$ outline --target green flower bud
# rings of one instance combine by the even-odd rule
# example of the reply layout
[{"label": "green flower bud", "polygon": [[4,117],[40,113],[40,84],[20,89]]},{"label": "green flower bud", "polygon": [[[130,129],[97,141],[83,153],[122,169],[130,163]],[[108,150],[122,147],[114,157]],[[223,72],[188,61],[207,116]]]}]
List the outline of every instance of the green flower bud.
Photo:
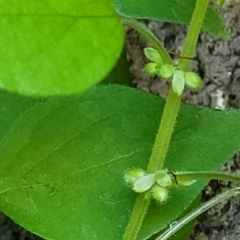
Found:
[{"label": "green flower bud", "polygon": [[155,62],[151,62],[151,63],[146,64],[144,69],[147,74],[151,76],[152,75],[156,75],[158,72],[158,67],[156,63]]},{"label": "green flower bud", "polygon": [[178,179],[178,186],[190,186],[194,184],[195,182],[196,184],[196,180],[194,179],[192,180],[181,180],[179,181]]},{"label": "green flower bud", "polygon": [[216,0],[217,5],[222,6],[225,2],[225,0]]},{"label": "green flower bud", "polygon": [[172,83],[172,88],[175,93],[179,96],[183,93],[185,81],[184,74],[185,73],[181,70],[175,70],[173,74]]},{"label": "green flower bud", "polygon": [[152,193],[153,198],[159,203],[163,203],[164,202],[168,199],[169,195],[168,189],[157,185],[155,186],[154,187]]},{"label": "green flower bud", "polygon": [[148,174],[144,176],[139,178],[138,179],[134,181],[133,186],[133,190],[136,192],[140,193],[144,192],[148,190],[154,185],[155,181],[155,174]]},{"label": "green flower bud", "polygon": [[159,66],[160,66],[164,63],[163,62],[162,58],[158,51],[153,48],[149,47],[145,48],[144,49],[144,53],[147,58],[153,62],[154,62]]},{"label": "green flower bud", "polygon": [[158,185],[162,187],[168,187],[172,185],[172,180],[171,175],[170,177],[167,171],[168,170],[163,170],[161,171],[160,171],[156,174],[155,179]]},{"label": "green flower bud", "polygon": [[202,84],[201,80],[199,76],[193,72],[187,72],[184,74],[185,80],[185,84],[189,87],[195,89],[199,89],[202,85]]},{"label": "green flower bud", "polygon": [[174,70],[174,69],[173,65],[169,64],[164,64],[166,65],[162,65],[158,73],[160,77],[164,78],[168,78],[172,77]]},{"label": "green flower bud", "polygon": [[139,178],[144,176],[145,175],[145,171],[144,171],[141,169],[132,169],[134,170],[130,170],[124,175],[124,179],[126,183],[133,184],[135,180],[136,181]]}]

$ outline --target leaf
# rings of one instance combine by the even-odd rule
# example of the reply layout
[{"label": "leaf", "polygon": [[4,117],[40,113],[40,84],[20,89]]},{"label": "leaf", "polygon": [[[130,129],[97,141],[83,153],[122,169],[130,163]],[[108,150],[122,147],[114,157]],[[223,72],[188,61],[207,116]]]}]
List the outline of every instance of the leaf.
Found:
[{"label": "leaf", "polygon": [[11,127],[18,119],[23,113],[31,108],[36,104],[39,102],[43,102],[45,100],[41,99],[27,98],[19,95],[3,91],[0,91],[0,103],[1,101],[0,108],[0,144],[7,132],[11,131]]},{"label": "leaf", "polygon": [[[0,149],[1,162],[0,169],[0,209],[21,225],[46,239],[66,239],[70,240],[83,239],[121,239],[133,207],[136,195],[132,190],[125,185],[123,177],[127,170],[133,167],[146,168],[164,105],[164,100],[155,96],[138,91],[134,89],[116,85],[95,87],[83,94],[69,97],[56,97],[34,105],[22,114],[13,124],[9,123],[10,131],[1,136],[2,142]],[[240,148],[240,135],[239,126],[235,123],[240,121],[240,111],[221,112],[186,105],[182,106],[167,158],[166,167],[170,170],[216,170]],[[145,239],[165,228],[173,221],[184,212],[200,192],[206,182],[201,181],[188,188],[172,189],[169,201],[163,206],[152,204],[138,239]],[[1,102],[0,108],[5,103]]]},{"label": "leaf", "polygon": [[7,90],[17,92],[21,94],[43,96],[78,93],[88,89],[99,82],[110,72],[121,53],[123,42],[123,32],[120,20],[117,16],[110,0],[82,0],[58,1],[52,0],[46,1],[24,0],[20,1],[10,0],[3,0],[0,4],[0,26],[1,32],[0,55],[0,63],[1,67],[0,78],[0,87]]},{"label": "leaf", "polygon": [[114,67],[111,71],[101,82],[101,84],[107,84],[112,83],[126,85],[131,86],[132,84],[132,77],[129,70],[130,66],[130,64],[128,60],[127,61],[126,51],[127,50],[123,49],[122,53]]},{"label": "leaf", "polygon": [[[141,0],[137,1],[121,0],[113,0],[115,5],[116,9],[120,15],[141,19],[146,19],[161,20],[169,22],[185,24],[188,25],[190,22],[193,10],[194,10],[196,0],[163,0],[159,1],[151,0]],[[203,30],[207,31],[216,36],[222,38],[227,39],[230,37],[229,33],[226,28],[224,23],[217,12],[209,5],[203,25]]]}]

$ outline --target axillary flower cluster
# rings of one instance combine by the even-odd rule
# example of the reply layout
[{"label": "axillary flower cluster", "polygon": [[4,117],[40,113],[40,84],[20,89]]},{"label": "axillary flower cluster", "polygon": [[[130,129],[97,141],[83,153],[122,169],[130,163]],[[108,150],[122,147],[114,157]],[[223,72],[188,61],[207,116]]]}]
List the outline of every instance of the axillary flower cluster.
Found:
[{"label": "axillary flower cluster", "polygon": [[151,197],[155,199],[158,203],[163,203],[168,199],[169,195],[169,188],[173,186],[189,186],[196,182],[196,180],[186,180],[178,181],[173,173],[169,173],[167,169],[157,171],[156,173],[151,173],[147,174],[144,170],[140,169],[131,169],[133,170],[129,170],[124,176],[124,179],[127,184],[131,185],[133,190],[137,193],[146,193],[146,197]]},{"label": "axillary flower cluster", "polygon": [[165,64],[161,56],[158,51],[152,48],[149,47],[144,49],[145,56],[152,62],[148,63],[145,67],[145,70],[148,75],[156,75],[162,78],[163,79],[170,80],[171,82],[172,88],[175,93],[179,96],[182,94],[184,89],[185,85],[193,89],[198,89],[200,88],[202,84],[201,80],[199,76],[193,72],[184,72],[179,66],[177,61],[173,61],[173,63],[171,64]]}]

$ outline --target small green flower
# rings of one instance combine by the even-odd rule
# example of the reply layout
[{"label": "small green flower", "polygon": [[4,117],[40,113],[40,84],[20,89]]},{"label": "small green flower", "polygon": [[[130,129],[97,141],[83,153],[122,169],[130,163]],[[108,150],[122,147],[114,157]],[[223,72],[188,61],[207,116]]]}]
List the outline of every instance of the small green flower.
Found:
[{"label": "small green flower", "polygon": [[185,83],[184,72],[182,70],[178,69],[174,71],[172,81],[172,88],[175,93],[179,96],[183,93]]},{"label": "small green flower", "polygon": [[151,61],[155,63],[159,66],[161,66],[163,63],[162,57],[161,56],[157,50],[153,48],[149,47],[145,48],[144,49],[144,53],[147,58]]},{"label": "small green flower", "polygon": [[168,200],[169,194],[168,189],[160,186],[158,185],[154,186],[154,187],[152,191],[152,195],[155,200],[159,203],[163,203],[166,202],[167,198]]},{"label": "small green flower", "polygon": [[155,177],[157,184],[162,187],[168,187],[172,185],[172,179],[168,173],[169,172],[165,169],[166,170],[162,170],[157,173]]},{"label": "small green flower", "polygon": [[172,77],[173,73],[174,73],[174,69],[173,65],[169,64],[165,64],[161,66],[159,70],[159,76],[163,78],[167,78],[165,79]]},{"label": "small green flower", "polygon": [[199,76],[193,72],[185,72],[184,76],[185,78],[185,84],[189,87],[195,89],[199,89],[202,85],[202,84],[201,80]]},{"label": "small green flower", "polygon": [[151,63],[146,64],[144,69],[147,74],[151,76],[151,75],[155,75],[159,72],[158,67],[158,66],[155,62],[151,62]]}]

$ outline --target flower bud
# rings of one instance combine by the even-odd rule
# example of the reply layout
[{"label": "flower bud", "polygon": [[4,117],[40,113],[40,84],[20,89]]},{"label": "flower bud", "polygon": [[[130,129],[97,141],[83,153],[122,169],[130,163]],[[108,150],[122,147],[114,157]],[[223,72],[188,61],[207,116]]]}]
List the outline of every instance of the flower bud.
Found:
[{"label": "flower bud", "polygon": [[193,72],[187,72],[184,74],[185,80],[185,84],[189,87],[195,89],[197,89],[201,87],[202,85],[202,84],[201,80],[199,76]]},{"label": "flower bud", "polygon": [[189,186],[194,185],[192,184],[196,183],[196,180],[194,179],[192,180],[181,180],[179,181],[178,179],[178,186],[187,186],[185,187]]},{"label": "flower bud", "polygon": [[217,5],[222,6],[225,2],[225,0],[216,0]]},{"label": "flower bud", "polygon": [[154,187],[152,193],[153,197],[158,203],[162,203],[166,201],[167,200],[169,195],[168,190],[167,188],[164,188],[158,185],[157,185],[155,186]]},{"label": "flower bud", "polygon": [[158,73],[160,77],[165,78],[166,78],[166,79],[171,77],[173,75],[174,69],[173,65],[169,64],[164,64],[166,65],[162,65],[161,68],[160,68]]},{"label": "flower bud", "polygon": [[167,171],[168,170],[161,170],[163,171],[159,171],[156,175],[155,178],[158,185],[162,187],[168,187],[172,185],[172,180],[171,175],[170,177]]},{"label": "flower bud", "polygon": [[147,58],[153,62],[154,62],[159,66],[160,66],[164,63],[163,62],[162,58],[158,51],[153,48],[149,47],[145,48],[144,49],[144,53]]},{"label": "flower bud", "polygon": [[133,184],[135,180],[136,181],[139,178],[145,175],[145,172],[141,169],[132,169],[134,170],[130,170],[124,175],[124,179],[126,183]]},{"label": "flower bud", "polygon": [[144,69],[147,74],[151,76],[152,75],[156,75],[158,72],[158,67],[156,63],[155,62],[151,62],[147,64],[146,64]]}]

